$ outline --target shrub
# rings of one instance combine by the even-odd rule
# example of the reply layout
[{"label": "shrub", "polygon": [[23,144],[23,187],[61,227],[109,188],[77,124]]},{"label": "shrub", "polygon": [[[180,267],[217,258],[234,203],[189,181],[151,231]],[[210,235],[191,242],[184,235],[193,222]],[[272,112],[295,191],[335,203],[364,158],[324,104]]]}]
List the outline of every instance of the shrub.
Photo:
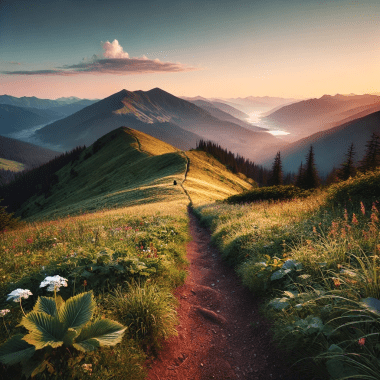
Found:
[{"label": "shrub", "polygon": [[244,192],[244,193],[231,196],[225,200],[226,202],[231,204],[238,203],[254,202],[258,201],[269,200],[283,200],[297,198],[303,198],[309,196],[311,193],[311,191],[303,190],[299,188],[292,185],[287,185],[285,186],[275,186],[265,187],[259,188]]}]

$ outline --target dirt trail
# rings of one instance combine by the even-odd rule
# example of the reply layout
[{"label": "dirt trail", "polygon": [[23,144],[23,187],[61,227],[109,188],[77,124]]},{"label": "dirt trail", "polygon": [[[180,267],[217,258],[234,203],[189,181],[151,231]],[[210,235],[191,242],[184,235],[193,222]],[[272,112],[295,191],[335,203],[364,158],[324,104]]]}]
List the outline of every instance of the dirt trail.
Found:
[{"label": "dirt trail", "polygon": [[210,245],[210,233],[200,226],[194,215],[189,211],[190,223],[190,232],[193,238],[187,247],[188,260],[190,261],[189,274],[184,285],[178,288],[175,293],[179,301],[178,313],[179,317],[178,336],[166,341],[157,359],[150,363],[149,380],[161,380],[252,379],[264,380],[269,379],[295,380],[284,362],[281,354],[271,342],[268,324],[258,313],[258,305],[251,293],[240,285],[240,282],[233,270],[224,264],[217,249]]}]

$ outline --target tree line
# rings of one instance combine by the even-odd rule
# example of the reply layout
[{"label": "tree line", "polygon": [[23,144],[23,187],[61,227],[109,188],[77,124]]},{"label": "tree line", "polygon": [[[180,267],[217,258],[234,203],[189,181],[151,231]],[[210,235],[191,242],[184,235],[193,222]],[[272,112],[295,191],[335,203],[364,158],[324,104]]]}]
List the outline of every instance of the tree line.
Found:
[{"label": "tree line", "polygon": [[[306,164],[301,163],[297,174],[289,173],[284,174],[282,168],[281,153],[277,152],[271,169],[267,169],[239,155],[233,153],[211,141],[200,140],[197,144],[197,149],[204,151],[212,155],[234,173],[242,173],[257,182],[260,186],[268,186],[287,185],[292,184],[300,188],[307,190],[316,188],[320,186],[322,182],[315,164],[315,156],[312,144],[306,156]],[[366,145],[366,150],[363,158],[356,167],[354,157],[356,153],[353,142],[345,155],[345,159],[338,169],[333,169],[326,179],[326,184],[330,184],[334,182],[342,181],[355,176],[357,172],[364,173],[376,169],[380,164],[380,137],[374,132]]]},{"label": "tree line", "polygon": [[[210,154],[234,173],[241,173],[252,179],[260,186],[267,186],[272,171],[260,165],[256,164],[252,161],[230,151],[211,141],[206,141],[202,139],[197,143],[196,148]],[[283,179],[284,184],[291,184],[291,175],[286,175]]]},{"label": "tree line", "polygon": [[7,211],[14,212],[26,201],[35,194],[44,194],[46,197],[50,195],[50,190],[52,186],[58,183],[59,179],[56,173],[57,171],[66,165],[71,162],[72,164],[78,159],[80,155],[86,148],[85,146],[78,146],[72,150],[64,153],[58,156],[46,163],[36,168],[22,171],[14,174],[14,178],[11,182],[3,184],[0,188],[0,193],[3,200],[1,204],[7,207]]},{"label": "tree line", "polygon": [[[363,158],[356,167],[354,157],[356,153],[354,143],[351,144],[345,156],[345,159],[338,169],[333,169],[331,173],[327,176],[326,184],[330,184],[339,181],[343,181],[355,176],[358,172],[365,173],[374,170],[380,166],[380,137],[374,132],[368,142],[367,141],[365,154]],[[322,184],[315,163],[315,157],[312,144],[306,156],[306,164],[301,163],[294,181],[294,185],[306,190],[316,188]],[[280,152],[278,152],[273,163],[269,181],[271,185],[279,185],[283,184],[282,176],[283,177]]]}]

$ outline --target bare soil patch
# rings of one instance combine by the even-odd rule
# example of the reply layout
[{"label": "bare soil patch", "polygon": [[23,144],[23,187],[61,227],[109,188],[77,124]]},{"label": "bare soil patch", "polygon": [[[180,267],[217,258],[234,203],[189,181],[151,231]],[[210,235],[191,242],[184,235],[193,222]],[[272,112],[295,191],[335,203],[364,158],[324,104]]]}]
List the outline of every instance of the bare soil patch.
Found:
[{"label": "bare soil patch", "polygon": [[178,288],[175,294],[179,301],[178,313],[179,317],[178,336],[166,341],[158,357],[151,362],[148,379],[153,380],[167,380],[246,379],[263,380],[267,379],[300,380],[291,370],[285,361],[284,356],[272,343],[268,323],[258,312],[258,302],[252,294],[242,286],[234,271],[223,263],[219,251],[210,245],[210,232],[200,226],[195,216],[190,211],[190,232],[193,238],[187,247],[188,260],[190,261],[189,274],[184,285]]}]

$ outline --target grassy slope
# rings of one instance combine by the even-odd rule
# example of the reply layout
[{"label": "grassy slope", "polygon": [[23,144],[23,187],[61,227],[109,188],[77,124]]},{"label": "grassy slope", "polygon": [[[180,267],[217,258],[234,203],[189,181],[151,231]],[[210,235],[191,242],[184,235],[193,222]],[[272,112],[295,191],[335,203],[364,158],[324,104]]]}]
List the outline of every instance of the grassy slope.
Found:
[{"label": "grassy slope", "polygon": [[184,183],[184,187],[189,194],[194,204],[197,205],[208,203],[217,200],[225,199],[227,197],[252,188],[252,185],[245,180],[243,176],[240,177],[227,170],[221,163],[211,156],[201,151],[192,150],[192,151],[185,152],[190,161],[189,169],[186,180]]},{"label": "grassy slope", "polygon": [[[373,173],[359,176],[303,199],[278,202],[266,201],[243,205],[216,204],[202,206],[195,210],[203,222],[213,230],[212,239],[217,244],[228,263],[235,267],[243,282],[255,294],[262,294],[268,302],[266,310],[274,320],[274,333],[282,347],[292,353],[292,360],[303,359],[297,369],[308,371],[306,378],[312,373],[319,378],[343,379],[350,375],[357,379],[367,374],[369,379],[377,379],[380,367],[378,346],[380,313],[379,233],[380,229],[378,208],[380,176],[380,169]],[[370,309],[363,303],[366,299],[377,306]],[[287,259],[293,260],[284,269],[291,268],[285,273],[282,268]]]},{"label": "grassy slope", "polygon": [[0,169],[9,170],[15,172],[16,172],[24,170],[24,164],[18,162],[0,158]]},{"label": "grassy slope", "polygon": [[[174,186],[172,182],[182,183],[186,171],[187,159],[190,159],[189,173],[184,185],[195,204],[205,203],[216,200],[225,198],[251,188],[250,183],[226,170],[225,166],[203,152],[193,151],[185,153],[162,141],[138,131],[126,128],[121,128],[100,138],[97,144],[86,149],[78,160],[66,166],[57,172],[60,181],[51,188],[51,195],[45,198],[43,194],[35,196],[18,211],[18,215],[22,215],[30,220],[75,214],[107,208],[114,208],[139,204],[155,203],[170,199],[172,201],[185,202],[187,198],[181,186]],[[102,148],[96,150],[96,145]]]},{"label": "grassy slope", "polygon": [[[33,219],[71,214],[83,211],[93,211],[104,208],[112,208],[136,204],[158,202],[170,196],[171,200],[178,200],[185,199],[181,188],[172,186],[174,180],[181,181],[186,167],[186,160],[182,155],[169,145],[142,133],[126,129],[120,129],[115,132],[111,132],[99,140],[103,147],[98,151],[85,159],[86,155],[90,155],[94,147],[87,148],[82,154],[81,158],[72,165],[67,165],[58,172],[59,183],[53,187],[51,196],[45,199],[43,195],[32,198],[27,207],[19,211],[27,210],[27,216]],[[137,141],[139,141],[143,150],[139,151],[139,146]],[[76,174],[71,174],[72,169]]]}]

